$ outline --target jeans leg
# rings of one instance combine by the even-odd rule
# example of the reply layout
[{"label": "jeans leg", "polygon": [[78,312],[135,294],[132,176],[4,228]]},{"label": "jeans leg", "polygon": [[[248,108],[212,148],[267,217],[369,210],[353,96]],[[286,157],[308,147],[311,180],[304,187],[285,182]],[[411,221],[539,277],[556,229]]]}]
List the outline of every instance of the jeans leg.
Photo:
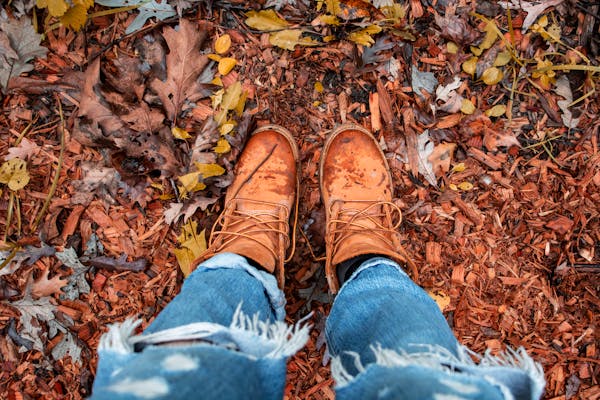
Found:
[{"label": "jeans leg", "polygon": [[471,358],[472,353],[458,343],[436,303],[395,263],[385,258],[377,257],[364,262],[343,286],[334,302],[326,327],[327,344],[332,357],[332,370],[336,383],[338,399],[388,398],[393,399],[537,399],[542,395],[544,385],[543,370],[521,349],[495,357],[485,354],[477,365]]},{"label": "jeans leg", "polygon": [[199,266],[185,281],[180,292],[155,319],[141,335],[132,335],[139,322],[130,320],[114,326],[102,337],[99,347],[99,361],[92,399],[188,399],[192,398],[215,399],[246,399],[251,398],[282,399],[286,372],[286,359],[304,345],[308,338],[308,327],[291,327],[283,323],[285,299],[273,276],[250,265],[245,258],[234,254],[224,253],[214,257]]}]

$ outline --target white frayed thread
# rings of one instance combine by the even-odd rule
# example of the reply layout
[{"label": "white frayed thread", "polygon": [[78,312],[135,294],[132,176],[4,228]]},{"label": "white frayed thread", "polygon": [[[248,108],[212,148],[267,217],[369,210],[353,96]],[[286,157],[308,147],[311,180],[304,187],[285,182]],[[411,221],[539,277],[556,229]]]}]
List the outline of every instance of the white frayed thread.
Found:
[{"label": "white frayed thread", "polygon": [[[457,369],[480,367],[506,367],[518,369],[526,374],[534,385],[531,389],[532,399],[539,399],[543,393],[545,382],[543,368],[529,356],[524,348],[520,347],[515,350],[510,348],[494,356],[489,349],[482,356],[461,345],[457,347],[457,356],[444,347],[428,345],[417,345],[427,350],[417,353],[407,353],[401,350],[385,349],[379,345],[370,347],[375,356],[375,364],[387,367],[421,366],[452,374]],[[331,365],[332,374],[338,388],[346,386],[352,382],[356,377],[348,372],[342,364],[340,356],[332,358]],[[514,398],[508,387],[487,374],[481,377],[499,388],[507,400]],[[366,368],[362,363],[358,354],[354,352],[347,352],[354,360],[354,365],[358,372],[363,372]]]},{"label": "white frayed thread", "polygon": [[133,343],[130,342],[130,338],[137,327],[142,323],[142,319],[137,320],[130,318],[123,321],[125,322],[119,323],[111,324],[107,333],[102,336],[100,340],[98,350],[109,350],[121,354],[133,353]]},{"label": "white frayed thread", "polygon": [[101,338],[100,349],[125,353],[133,352],[134,344],[166,344],[170,342],[201,340],[223,347],[237,349],[251,357],[260,358],[276,358],[292,356],[308,342],[311,325],[304,323],[311,317],[312,313],[291,326],[282,321],[270,322],[260,321],[257,313],[252,317],[247,316],[241,311],[241,303],[236,309],[230,327],[208,322],[202,322],[189,324],[145,335],[131,336],[140,321],[127,320],[121,324],[111,326],[110,331]]},{"label": "white frayed thread", "polygon": [[165,379],[161,377],[154,377],[148,379],[138,380],[134,380],[130,378],[127,378],[108,387],[107,390],[113,392],[126,395],[131,395],[146,399],[151,399],[169,394],[169,386]]}]

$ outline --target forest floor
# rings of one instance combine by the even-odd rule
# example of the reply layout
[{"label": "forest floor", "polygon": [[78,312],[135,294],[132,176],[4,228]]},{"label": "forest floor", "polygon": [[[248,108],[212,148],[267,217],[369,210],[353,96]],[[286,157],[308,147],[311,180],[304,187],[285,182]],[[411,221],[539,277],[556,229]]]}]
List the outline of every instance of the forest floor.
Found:
[{"label": "forest floor", "polygon": [[[404,246],[420,269],[416,281],[436,299],[460,342],[479,353],[523,346],[545,369],[547,399],[600,399],[600,193],[600,67],[598,6],[567,0],[536,8],[531,3],[514,1],[510,12],[494,1],[408,1],[404,6],[383,11],[356,0],[324,2],[274,1],[278,14],[258,12],[268,7],[262,2],[171,2],[181,6],[183,15],[148,21],[141,30],[125,34],[138,10],[102,15],[99,3],[78,33],[57,25],[45,32],[30,71],[2,82],[0,98],[0,265],[0,397],[10,399],[78,399],[90,395],[96,367],[98,341],[109,325],[130,317],[141,318],[144,329],[179,290],[190,260],[204,248],[203,238],[222,209],[222,198],[247,135],[256,127],[272,122],[290,129],[299,144],[302,171],[296,252],[286,270],[287,319],[291,324],[313,311],[311,342],[289,361],[286,399],[334,399],[334,383],[324,359],[323,327],[332,302],[323,273],[324,212],[318,188],[318,161],[327,131],[343,122],[355,122],[374,132],[392,168],[397,202],[403,212],[402,234]],[[31,21],[32,9],[16,10],[21,1],[0,9],[0,52],[14,44],[14,20]],[[43,10],[37,9],[35,23],[44,26]]]}]

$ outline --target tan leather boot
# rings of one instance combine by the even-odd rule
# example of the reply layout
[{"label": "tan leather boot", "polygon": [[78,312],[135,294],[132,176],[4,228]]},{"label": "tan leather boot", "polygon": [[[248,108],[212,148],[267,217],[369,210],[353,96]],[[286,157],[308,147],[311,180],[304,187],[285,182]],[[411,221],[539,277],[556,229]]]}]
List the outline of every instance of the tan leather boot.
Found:
[{"label": "tan leather boot", "polygon": [[292,134],[281,126],[269,125],[255,131],[246,145],[237,163],[234,180],[226,193],[224,209],[212,229],[207,251],[194,261],[194,266],[217,254],[225,252],[236,253],[254,261],[266,270],[275,274],[281,288],[284,283],[284,263],[286,259],[286,251],[290,245],[290,230],[289,219],[296,206],[296,196],[298,180],[298,150]]},{"label": "tan leather boot", "polygon": [[401,210],[392,202],[393,190],[391,174],[385,157],[374,137],[366,129],[354,124],[345,124],[333,130],[327,139],[322,153],[320,165],[320,184],[322,200],[326,211],[326,275],[331,292],[335,293],[340,289],[335,267],[345,261],[357,256],[371,254],[387,256],[402,264],[409,264],[416,271],[413,264],[402,247],[397,229],[401,222]]}]

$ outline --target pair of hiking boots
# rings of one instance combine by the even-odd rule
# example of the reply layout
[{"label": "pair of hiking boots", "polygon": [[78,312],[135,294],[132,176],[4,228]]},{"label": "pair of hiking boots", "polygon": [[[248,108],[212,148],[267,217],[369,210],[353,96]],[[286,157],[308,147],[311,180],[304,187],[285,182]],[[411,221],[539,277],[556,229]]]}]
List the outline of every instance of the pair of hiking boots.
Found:
[{"label": "pair of hiking boots", "polygon": [[[321,195],[326,214],[326,275],[331,293],[336,293],[340,287],[335,267],[360,256],[373,255],[383,255],[403,264],[411,262],[402,249],[397,229],[401,221],[401,210],[392,202],[393,190],[391,174],[386,160],[377,142],[370,132],[355,124],[345,124],[333,130],[328,136],[322,152],[319,173]],[[237,162],[234,181],[226,192],[224,209],[211,232],[208,249],[194,262],[193,267],[219,253],[230,252],[245,256],[276,276],[280,287],[284,285],[284,266],[287,250],[292,246],[289,257],[293,254],[295,234],[290,241],[290,216],[297,211],[299,178],[298,149],[292,134],[282,126],[269,125],[256,130],[252,135]]]}]

